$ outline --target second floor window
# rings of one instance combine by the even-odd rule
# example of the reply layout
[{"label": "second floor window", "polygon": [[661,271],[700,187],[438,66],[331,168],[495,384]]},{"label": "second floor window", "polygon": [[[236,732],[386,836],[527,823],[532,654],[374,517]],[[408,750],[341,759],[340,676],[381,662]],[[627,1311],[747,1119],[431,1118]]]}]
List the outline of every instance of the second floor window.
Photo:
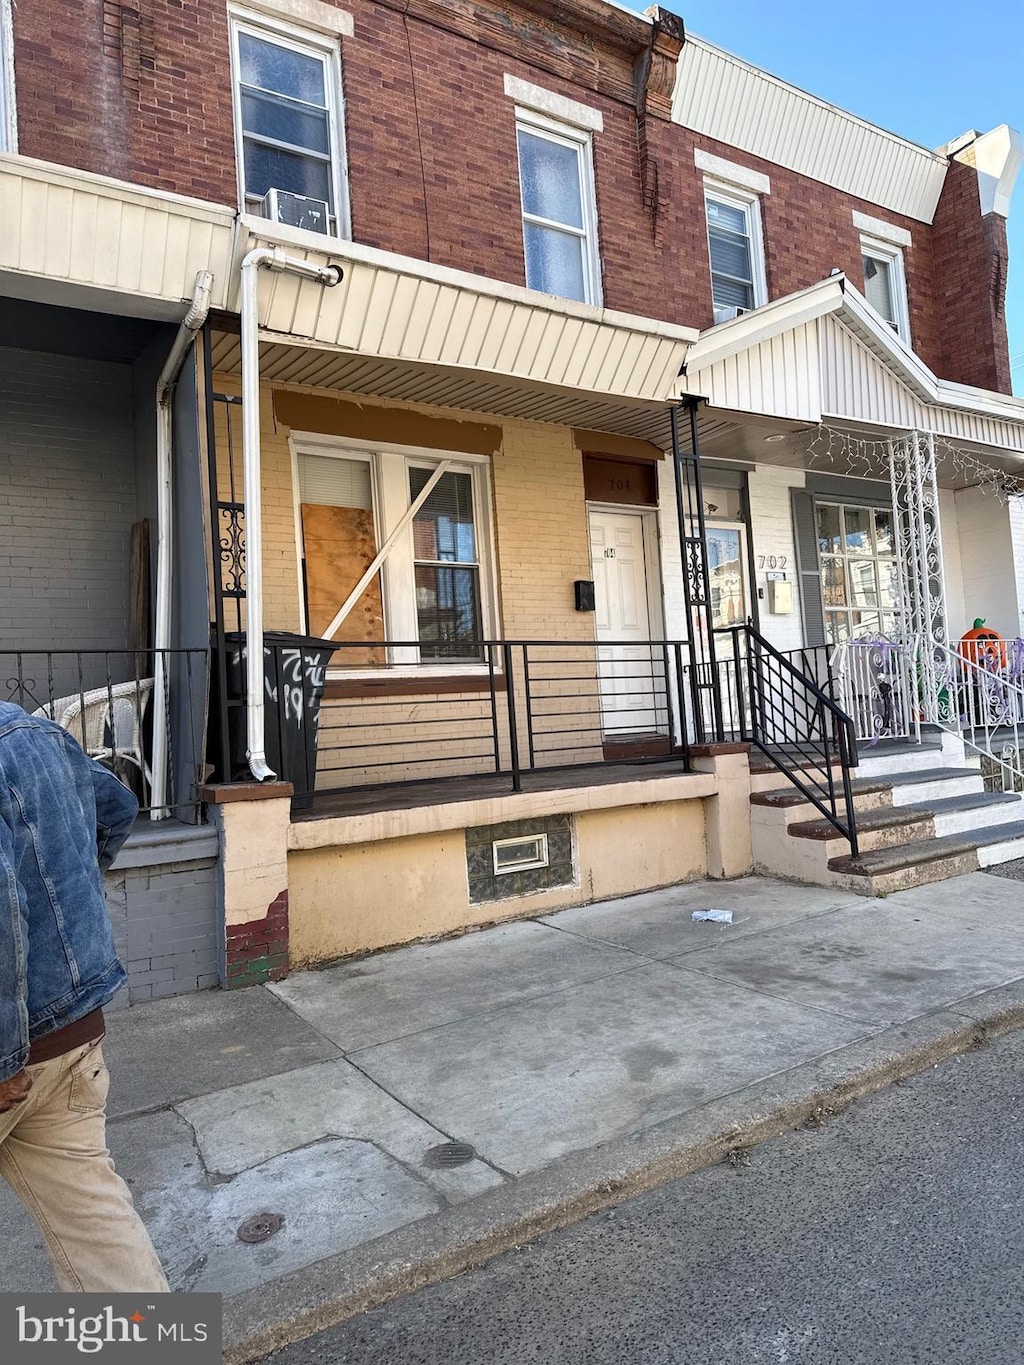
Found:
[{"label": "second floor window", "polygon": [[909,342],[909,321],[906,284],[902,252],[899,247],[862,238],[861,243],[865,293],[868,302],[889,326],[905,341]]},{"label": "second floor window", "polygon": [[275,31],[239,23],[234,26],[236,123],[244,204],[248,211],[259,211],[269,190],[328,204],[328,222],[304,221],[302,204],[291,206],[281,220],[337,235],[347,235],[341,127],[340,84],[336,51],[311,39],[308,43]]},{"label": "second floor window", "polygon": [[516,119],[527,286],[532,289],[591,304],[600,304],[600,281],[590,133],[521,111]]},{"label": "second floor window", "polygon": [[705,199],[713,299],[716,323],[727,320],[741,310],[745,311],[761,306],[766,300],[760,216],[757,198],[726,190],[706,188]]}]

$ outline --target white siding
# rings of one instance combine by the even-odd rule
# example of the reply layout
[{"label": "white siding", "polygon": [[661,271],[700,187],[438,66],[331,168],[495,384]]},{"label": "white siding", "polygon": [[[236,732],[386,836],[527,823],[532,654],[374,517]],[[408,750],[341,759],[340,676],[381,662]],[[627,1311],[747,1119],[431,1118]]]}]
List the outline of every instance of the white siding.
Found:
[{"label": "white siding", "polygon": [[812,321],[764,340],[717,362],[686,374],[685,390],[705,396],[713,406],[813,422],[819,420],[822,412],[822,402],[817,321]]},{"label": "white siding", "polygon": [[1024,500],[1016,498],[1011,500],[1008,505],[1014,566],[1014,576],[1016,588],[1017,610],[1017,627],[1015,634],[1020,637],[1024,637]]},{"label": "white siding", "polygon": [[983,617],[989,626],[1008,637],[1016,637],[1020,630],[1017,583],[1010,511],[1007,506],[980,488],[968,488],[955,494],[964,597],[964,619],[968,628],[976,617]]},{"label": "white siding", "polygon": [[940,523],[943,548],[943,570],[946,600],[947,628],[951,642],[959,639],[970,624],[967,618],[967,607],[965,599],[958,513],[955,491],[951,490],[939,490]]},{"label": "white siding", "polygon": [[679,58],[673,118],[682,125],[868,201],[923,222],[931,223],[949,164],[946,158],[864,121],[784,82],[699,38],[688,36]]}]

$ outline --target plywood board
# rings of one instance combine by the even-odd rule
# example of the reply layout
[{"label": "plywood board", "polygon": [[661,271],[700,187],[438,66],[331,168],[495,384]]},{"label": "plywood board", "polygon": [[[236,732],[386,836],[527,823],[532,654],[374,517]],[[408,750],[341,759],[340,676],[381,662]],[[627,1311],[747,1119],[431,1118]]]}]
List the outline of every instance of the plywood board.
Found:
[{"label": "plywood board", "polygon": [[[311,635],[318,635],[326,629],[377,553],[372,510],[303,503],[301,512],[305,557],[308,625]],[[380,642],[384,637],[384,620],[379,573],[371,582],[333,637],[339,642]],[[336,666],[382,665],[385,661],[383,648],[341,649],[332,662]]]}]

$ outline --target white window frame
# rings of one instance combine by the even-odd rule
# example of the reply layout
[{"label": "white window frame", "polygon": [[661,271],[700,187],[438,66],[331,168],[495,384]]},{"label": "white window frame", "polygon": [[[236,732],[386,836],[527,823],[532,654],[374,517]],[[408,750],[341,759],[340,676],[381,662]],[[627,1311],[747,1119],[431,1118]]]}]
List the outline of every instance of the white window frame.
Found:
[{"label": "white window frame", "polygon": [[258,12],[231,7],[229,11],[232,96],[237,179],[239,203],[243,212],[258,213],[259,197],[246,195],[241,92],[241,67],[238,41],[240,33],[247,33],[257,38],[321,60],[324,64],[330,150],[330,179],[333,201],[329,222],[331,237],[347,240],[351,237],[351,224],[339,37],[300,28]]},{"label": "white window frame", "polygon": [[[302,632],[308,631],[303,576],[304,555],[298,465],[301,454],[369,462],[376,544],[380,548],[410,506],[409,471],[415,467],[435,467],[446,459],[452,471],[472,474],[474,524],[479,572],[481,632],[483,640],[499,638],[499,630],[489,457],[401,445],[326,437],[320,434],[295,432],[290,435],[297,576]],[[405,642],[419,639],[415,595],[413,529],[411,523],[396,542],[380,569],[385,638]],[[421,659],[417,648],[392,647],[388,652],[388,678],[421,677],[427,674],[454,676],[477,676],[489,673],[487,660]],[[330,677],[352,679],[381,678],[382,668],[370,666],[359,669],[330,669]]]},{"label": "white window frame", "polygon": [[[583,243],[583,272],[585,297],[581,302],[600,307],[602,302],[601,273],[592,135],[589,129],[551,118],[532,109],[515,106],[516,144],[520,191],[520,207],[523,226],[524,265],[526,269],[526,223],[548,228],[580,238]],[[521,166],[519,160],[518,138],[520,130],[575,150],[578,158],[583,230],[527,213],[523,199]]]},{"label": "white window frame", "polygon": [[750,250],[753,302],[752,307],[757,309],[767,303],[768,297],[762,220],[759,194],[736,186],[705,179],[704,186],[705,222],[709,267],[711,271],[712,295],[713,301],[713,271],[711,267],[711,247],[710,224],[707,213],[707,202],[712,201],[743,212],[745,216]]},{"label": "white window frame", "polygon": [[12,0],[0,0],[0,153],[15,154],[18,150],[18,132],[14,56],[13,11]]},{"label": "white window frame", "polygon": [[[894,311],[895,332],[909,345],[910,341],[909,306],[903,249],[898,245],[873,237],[862,234],[860,240],[862,261],[865,256],[885,263],[890,268],[890,280]],[[890,320],[882,319],[888,327]]]}]

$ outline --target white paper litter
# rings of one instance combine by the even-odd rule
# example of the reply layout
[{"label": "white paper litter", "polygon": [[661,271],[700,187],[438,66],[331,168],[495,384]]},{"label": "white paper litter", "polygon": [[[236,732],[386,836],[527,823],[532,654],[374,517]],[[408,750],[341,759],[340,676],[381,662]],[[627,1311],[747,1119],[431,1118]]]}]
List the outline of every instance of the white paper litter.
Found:
[{"label": "white paper litter", "polygon": [[732,910],[716,909],[696,910],[692,912],[692,922],[709,922],[729,924],[733,923],[733,914]]}]

